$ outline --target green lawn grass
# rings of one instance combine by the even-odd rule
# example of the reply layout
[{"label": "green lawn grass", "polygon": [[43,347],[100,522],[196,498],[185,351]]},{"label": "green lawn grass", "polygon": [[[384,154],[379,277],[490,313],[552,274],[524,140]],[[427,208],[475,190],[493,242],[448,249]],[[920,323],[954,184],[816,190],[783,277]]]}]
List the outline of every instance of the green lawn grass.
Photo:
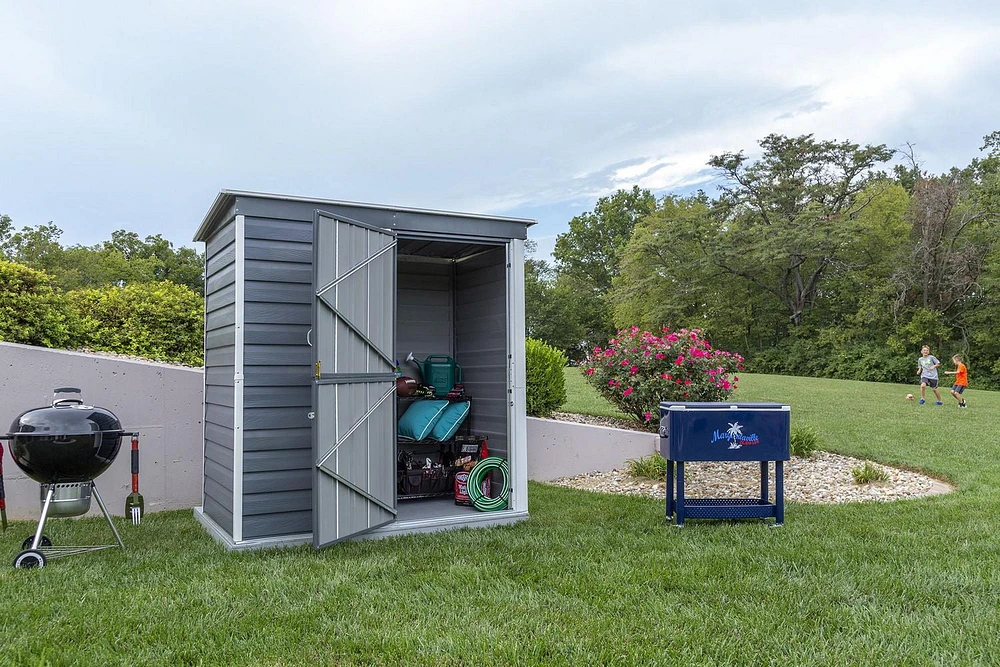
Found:
[{"label": "green lawn grass", "polygon": [[564,373],[567,395],[567,399],[559,411],[588,415],[622,418],[629,418],[618,410],[599,394],[586,380],[581,368],[577,367],[564,367]]},{"label": "green lawn grass", "polygon": [[[186,511],[151,514],[139,526],[122,528],[130,551],[99,553],[59,560],[36,572],[0,568],[0,597],[6,609],[0,624],[0,664],[380,664],[395,665],[586,664],[713,665],[996,664],[1000,649],[1000,518],[1000,463],[992,418],[1000,409],[1000,394],[970,390],[968,410],[907,403],[909,386],[747,375],[739,391],[739,399],[788,401],[793,407],[793,423],[811,424],[821,435],[826,449],[925,470],[956,482],[958,491],[946,496],[884,504],[821,506],[789,504],[784,528],[771,529],[766,522],[691,522],[681,531],[666,524],[662,502],[531,484],[531,520],[512,526],[340,544],[320,552],[305,548],[254,553],[228,553],[215,545]],[[53,520],[47,530],[57,544],[108,540],[100,520]],[[0,539],[0,551],[12,559],[33,524],[18,521]]]}]

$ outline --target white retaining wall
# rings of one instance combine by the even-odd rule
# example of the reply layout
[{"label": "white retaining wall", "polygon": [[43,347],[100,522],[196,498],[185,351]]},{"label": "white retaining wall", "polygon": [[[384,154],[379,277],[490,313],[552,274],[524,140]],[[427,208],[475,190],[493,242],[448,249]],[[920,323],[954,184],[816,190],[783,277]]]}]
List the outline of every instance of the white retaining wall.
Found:
[{"label": "white retaining wall", "polygon": [[[126,430],[140,432],[140,488],[147,511],[190,508],[201,504],[203,453],[202,425],[203,409],[203,371],[196,369],[0,342],[0,433],[7,433],[13,420],[25,410],[50,405],[55,387],[80,387],[85,403],[109,409],[117,415]],[[9,444],[4,440],[3,468],[9,518],[36,519],[40,516],[39,484],[25,476],[10,457]],[[131,492],[130,439],[126,438],[113,465],[96,480],[101,495],[112,514],[123,514],[125,497]],[[90,515],[99,514],[97,503],[92,501]]]},{"label": "white retaining wall", "polygon": [[527,421],[528,445],[528,464],[529,480],[543,481],[595,471],[609,471],[623,466],[628,459],[636,459],[651,454],[656,450],[657,434],[529,417]]}]

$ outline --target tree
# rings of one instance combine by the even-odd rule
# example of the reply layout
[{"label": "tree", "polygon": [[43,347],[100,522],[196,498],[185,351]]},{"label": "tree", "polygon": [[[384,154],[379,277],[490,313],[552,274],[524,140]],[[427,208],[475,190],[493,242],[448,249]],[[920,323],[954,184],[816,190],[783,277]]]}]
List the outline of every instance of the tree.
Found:
[{"label": "tree", "polygon": [[11,261],[43,271],[53,276],[58,273],[63,261],[63,248],[59,239],[64,232],[51,222],[37,227],[25,227],[20,231],[11,234],[9,238],[3,242],[2,247],[4,256]]},{"label": "tree", "polygon": [[111,240],[92,246],[76,245],[64,248],[60,241],[63,231],[52,223],[30,227],[12,233],[12,220],[3,215],[0,219],[0,252],[9,260],[44,271],[51,276],[53,285],[67,290],[123,283],[141,283],[166,280],[185,285],[201,295],[203,289],[202,276],[204,268],[204,257],[194,249],[186,247],[176,248],[159,234],[148,236],[143,241],[136,233],[120,230],[113,232]]},{"label": "tree", "polygon": [[717,233],[703,241],[705,258],[721,270],[751,283],[775,296],[785,307],[792,324],[799,324],[807,310],[814,305],[826,273],[857,236],[857,215],[871,203],[871,197],[859,197],[875,176],[873,168],[889,159],[893,152],[883,145],[862,147],[849,142],[815,141],[811,134],[792,138],[772,134],[761,140],[762,158],[750,164],[742,151],[714,156],[708,161],[726,181],[712,211],[718,223]]},{"label": "tree", "polygon": [[[525,260],[525,317],[526,335],[544,342],[562,351],[570,358],[580,359],[585,352],[584,345],[587,335],[583,322],[584,312],[577,301],[577,290],[570,286],[565,276],[559,276],[549,263],[541,259],[529,258]],[[533,253],[536,247],[534,242],[529,241],[526,245],[526,253]]]},{"label": "tree", "polygon": [[608,299],[622,254],[637,222],[657,209],[655,197],[647,190],[635,186],[630,190],[621,190],[610,196],[599,198],[592,212],[581,213],[569,222],[569,231],[557,237],[554,253],[557,273],[556,285],[571,308],[585,337],[580,347],[585,349],[604,342],[614,333],[612,306]]}]

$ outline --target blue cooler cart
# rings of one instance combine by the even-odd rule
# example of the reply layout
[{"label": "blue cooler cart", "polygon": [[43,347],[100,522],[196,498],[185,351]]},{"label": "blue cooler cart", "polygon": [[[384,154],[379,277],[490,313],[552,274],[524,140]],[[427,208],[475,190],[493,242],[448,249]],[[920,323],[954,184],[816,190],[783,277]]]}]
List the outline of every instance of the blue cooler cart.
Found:
[{"label": "blue cooler cart", "polygon": [[[790,406],[776,403],[696,403],[662,402],[660,406],[659,449],[667,462],[666,483],[666,512],[668,519],[675,515],[675,526],[683,526],[685,519],[700,519],[775,518],[775,525],[782,525],[784,516],[783,493],[783,462],[790,459]],[[684,463],[689,461],[760,461],[760,498],[684,498]],[[769,500],[768,473],[770,461],[775,461],[775,503]],[[676,488],[674,483],[676,466]]]}]

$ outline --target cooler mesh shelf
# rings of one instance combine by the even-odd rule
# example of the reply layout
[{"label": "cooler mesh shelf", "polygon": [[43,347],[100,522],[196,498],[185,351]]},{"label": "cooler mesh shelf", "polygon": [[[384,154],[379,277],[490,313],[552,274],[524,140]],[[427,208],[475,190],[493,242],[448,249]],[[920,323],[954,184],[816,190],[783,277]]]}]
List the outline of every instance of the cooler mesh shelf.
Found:
[{"label": "cooler mesh shelf", "polygon": [[723,519],[762,518],[775,517],[776,504],[753,498],[684,498],[684,517],[692,519],[708,518]]}]

